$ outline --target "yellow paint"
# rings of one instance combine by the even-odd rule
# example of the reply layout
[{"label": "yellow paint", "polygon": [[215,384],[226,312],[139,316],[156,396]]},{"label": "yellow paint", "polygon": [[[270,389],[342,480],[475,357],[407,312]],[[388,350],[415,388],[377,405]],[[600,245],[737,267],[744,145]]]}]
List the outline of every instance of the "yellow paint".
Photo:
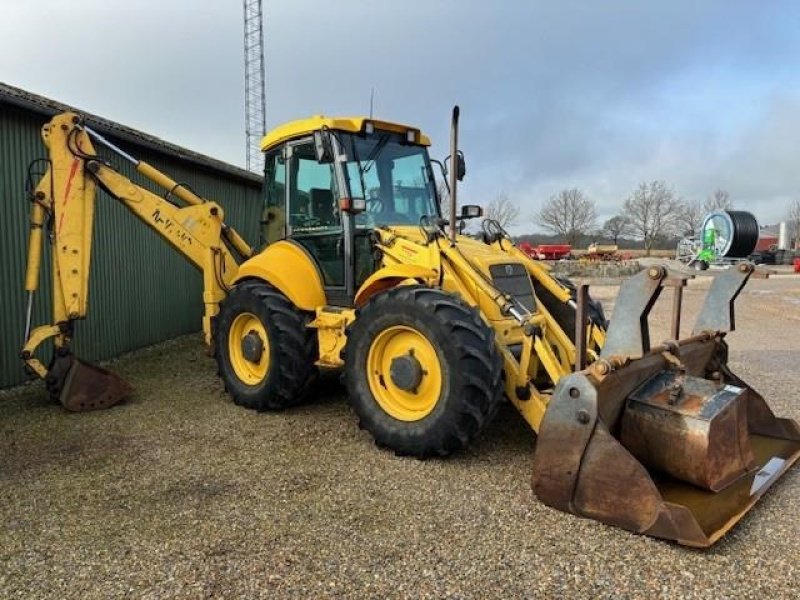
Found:
[{"label": "yellow paint", "polygon": [[280,241],[266,247],[265,250],[249,259],[240,265],[236,281],[254,278],[268,282],[279,290],[296,306],[302,310],[313,311],[327,303],[322,281],[311,259],[305,251],[294,242]]},{"label": "yellow paint", "polygon": [[344,366],[344,362],[341,357],[347,340],[345,328],[355,320],[355,311],[351,309],[343,309],[327,307],[318,307],[316,311],[316,318],[308,326],[317,329],[317,335],[319,351],[319,358],[316,365],[327,368],[336,368]]},{"label": "yellow paint", "polygon": [[[396,419],[408,422],[421,420],[431,413],[440,399],[442,388],[442,370],[436,350],[428,339],[420,332],[412,327],[399,325],[389,327],[378,334],[371,344],[367,359],[367,380],[373,396],[384,411]],[[422,377],[416,389],[412,390],[402,389],[395,384],[390,374],[392,361],[404,357],[417,361],[422,370]]]},{"label": "yellow paint", "polygon": [[[238,378],[244,383],[251,386],[259,385],[268,375],[270,363],[270,343],[266,329],[258,316],[248,312],[243,312],[236,316],[230,327],[228,338],[228,352],[233,370]],[[258,361],[252,361],[246,357],[243,348],[243,342],[246,336],[257,336],[261,341],[263,348]]]},{"label": "yellow paint", "polygon": [[533,430],[538,432],[549,401],[550,396],[537,390],[533,385],[529,386],[531,397],[527,400],[521,400],[517,395],[516,384],[520,377],[519,372],[520,364],[507,348],[503,347],[499,349],[503,360],[503,366],[506,376],[504,380],[505,394]]},{"label": "yellow paint", "polygon": [[[223,224],[224,213],[217,203],[204,200],[145,163],[138,163],[139,172],[186,202],[188,206],[179,207],[133,182],[100,160],[92,160],[95,150],[77,115],[69,112],[56,116],[42,128],[42,138],[49,152],[50,167],[35,189],[42,196],[32,210],[33,223],[42,221],[46,212],[51,212],[55,242],[52,247],[53,325],[38,328],[25,345],[31,354],[43,340],[53,336],[56,346],[65,345],[69,340],[56,324],[86,317],[88,298],[93,221],[97,182],[200,270],[204,276],[203,300],[205,305],[203,324],[206,342],[210,344],[212,335],[211,321],[237,274],[237,261],[223,241],[223,236],[245,257],[253,252],[237,233]],[[33,231],[29,243],[29,258],[25,286],[30,291],[37,289],[41,260],[41,234]]]},{"label": "yellow paint", "polygon": [[44,378],[47,373],[47,369],[33,354],[38,346],[47,339],[57,336],[61,334],[60,328],[56,325],[46,325],[35,328],[31,333],[23,348],[22,353],[25,363],[34,370],[39,377]]},{"label": "yellow paint", "polygon": [[307,136],[323,128],[351,133],[360,133],[364,131],[365,123],[370,122],[374,124],[375,131],[387,131],[395,133],[405,134],[408,130],[413,130],[416,135],[416,143],[425,146],[430,146],[430,139],[417,128],[397,123],[373,119],[361,116],[347,117],[327,117],[323,115],[316,115],[311,117],[287,122],[273,129],[264,136],[261,143],[261,150],[265,152],[286,141]]}]

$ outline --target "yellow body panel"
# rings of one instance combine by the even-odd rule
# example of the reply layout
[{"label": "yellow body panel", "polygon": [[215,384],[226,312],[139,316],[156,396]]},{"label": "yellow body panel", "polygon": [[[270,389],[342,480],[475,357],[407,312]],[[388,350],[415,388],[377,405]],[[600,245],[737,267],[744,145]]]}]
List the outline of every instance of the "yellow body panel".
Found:
[{"label": "yellow body panel", "polygon": [[345,332],[347,326],[355,320],[355,311],[351,309],[344,309],[337,307],[317,307],[315,320],[308,325],[317,329],[319,356],[317,363],[318,366],[329,368],[336,368],[344,366],[342,358],[342,352],[347,340]]},{"label": "yellow body panel", "polygon": [[327,117],[322,114],[288,122],[277,127],[266,134],[263,138],[261,144],[261,150],[265,152],[289,140],[310,135],[322,128],[352,133],[359,133],[364,131],[365,124],[370,121],[374,126],[375,130],[380,130],[403,134],[410,130],[414,131],[416,138],[415,143],[425,146],[430,146],[430,139],[417,128],[401,124],[373,119],[361,116],[347,117]]},{"label": "yellow body panel", "polygon": [[306,311],[313,311],[326,304],[326,298],[321,278],[311,258],[301,247],[294,243],[286,241],[280,241],[266,247],[266,249],[241,264],[236,278],[236,282],[251,278],[259,279],[268,282],[279,290],[297,307]]}]

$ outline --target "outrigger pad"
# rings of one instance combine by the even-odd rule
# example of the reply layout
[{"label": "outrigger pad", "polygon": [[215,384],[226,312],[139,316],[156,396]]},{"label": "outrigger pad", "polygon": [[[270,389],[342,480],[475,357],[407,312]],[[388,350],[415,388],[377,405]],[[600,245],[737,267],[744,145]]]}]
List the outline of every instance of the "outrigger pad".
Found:
[{"label": "outrigger pad", "polygon": [[116,374],[95,365],[80,360],[71,355],[62,358],[71,362],[59,395],[59,401],[68,411],[79,412],[108,408],[127,398],[133,391],[132,386]]}]

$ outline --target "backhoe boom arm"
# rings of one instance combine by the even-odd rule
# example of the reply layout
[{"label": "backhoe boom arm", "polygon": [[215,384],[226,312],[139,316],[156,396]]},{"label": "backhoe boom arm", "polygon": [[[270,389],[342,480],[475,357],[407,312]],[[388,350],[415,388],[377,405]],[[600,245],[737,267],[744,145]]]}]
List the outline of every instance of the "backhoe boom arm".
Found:
[{"label": "backhoe boom arm", "polygon": [[[54,338],[57,356],[67,356],[73,321],[86,317],[89,284],[94,210],[98,185],[123,204],[138,218],[156,232],[203,273],[203,328],[207,345],[212,342],[212,320],[219,310],[219,304],[234,281],[240,263],[254,253],[237,232],[224,223],[224,212],[217,203],[203,199],[186,186],[178,183],[145,162],[137,160],[82,123],[78,114],[64,113],[53,118],[42,130],[42,136],[49,153],[49,167],[35,189],[31,206],[31,226],[25,287],[29,295],[25,339],[22,357],[28,367],[42,378],[57,378],[53,364],[47,369],[34,355],[37,348],[45,339]],[[31,329],[32,300],[40,279],[43,233],[47,226],[51,244],[53,288],[53,322]],[[140,174],[166,190],[166,194],[162,197],[135,183],[116,170],[95,152],[93,139],[133,165]],[[184,205],[174,204],[170,197],[178,198]]]}]

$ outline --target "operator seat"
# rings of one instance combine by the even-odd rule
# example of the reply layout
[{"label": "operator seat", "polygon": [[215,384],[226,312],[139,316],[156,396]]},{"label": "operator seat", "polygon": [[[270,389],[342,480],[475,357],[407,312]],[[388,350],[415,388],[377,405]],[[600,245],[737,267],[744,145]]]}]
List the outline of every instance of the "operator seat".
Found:
[{"label": "operator seat", "polygon": [[318,220],[319,224],[323,226],[330,225],[337,225],[337,219],[334,210],[334,204],[332,190],[321,188],[310,188],[311,207],[313,216]]}]

